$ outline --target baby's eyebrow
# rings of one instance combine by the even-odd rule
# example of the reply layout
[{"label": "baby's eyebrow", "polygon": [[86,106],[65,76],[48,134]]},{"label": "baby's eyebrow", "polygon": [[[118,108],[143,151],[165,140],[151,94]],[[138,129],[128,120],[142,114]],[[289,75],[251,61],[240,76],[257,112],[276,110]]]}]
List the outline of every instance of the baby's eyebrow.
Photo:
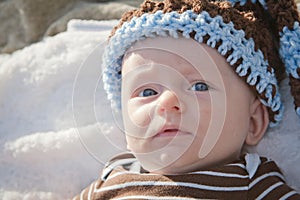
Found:
[{"label": "baby's eyebrow", "polygon": [[193,77],[201,77],[201,79],[203,75],[202,74],[200,70],[198,70],[194,67],[195,68],[189,68],[184,71],[183,71],[186,76]]}]

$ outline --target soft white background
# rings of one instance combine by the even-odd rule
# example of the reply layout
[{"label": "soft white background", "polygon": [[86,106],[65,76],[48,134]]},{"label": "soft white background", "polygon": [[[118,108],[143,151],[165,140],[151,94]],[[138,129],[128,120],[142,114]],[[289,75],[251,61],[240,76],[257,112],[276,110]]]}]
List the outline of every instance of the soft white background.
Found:
[{"label": "soft white background", "polygon": [[[102,88],[101,71],[101,55],[103,44],[116,21],[99,22],[74,20],[69,23],[68,31],[59,34],[27,47],[12,54],[12,55],[0,55],[0,199],[67,199],[78,193],[93,180],[98,178],[101,168],[110,156],[125,149],[125,144],[118,115],[113,115],[109,107],[109,103]],[[274,130],[269,130],[267,135],[257,148],[261,155],[265,155],[275,160],[285,173],[288,183],[300,192],[300,178],[299,174],[300,158],[300,122],[293,110],[292,100],[289,95],[289,89],[286,80],[282,86],[282,94],[286,107],[284,122]]]}]

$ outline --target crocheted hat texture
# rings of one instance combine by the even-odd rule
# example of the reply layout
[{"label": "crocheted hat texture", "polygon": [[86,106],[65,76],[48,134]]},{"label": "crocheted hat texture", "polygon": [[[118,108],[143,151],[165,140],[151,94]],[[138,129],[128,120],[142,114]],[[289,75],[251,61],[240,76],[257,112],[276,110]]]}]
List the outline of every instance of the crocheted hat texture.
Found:
[{"label": "crocheted hat texture", "polygon": [[278,86],[279,82],[287,75],[290,81],[291,93],[294,98],[296,112],[300,117],[300,37],[299,16],[295,2],[290,0],[250,0],[209,1],[205,0],[166,0],[162,2],[158,2],[147,0],[137,9],[125,13],[119,23],[112,32],[103,56],[103,63],[104,71],[103,75],[104,87],[112,104],[113,108],[121,109],[121,67],[123,56],[127,49],[137,41],[150,37],[163,36],[192,38],[200,43],[204,43],[217,50],[227,61],[239,77],[243,79],[258,96],[263,104],[268,108],[270,119],[270,126],[274,126],[281,120],[283,109]]}]

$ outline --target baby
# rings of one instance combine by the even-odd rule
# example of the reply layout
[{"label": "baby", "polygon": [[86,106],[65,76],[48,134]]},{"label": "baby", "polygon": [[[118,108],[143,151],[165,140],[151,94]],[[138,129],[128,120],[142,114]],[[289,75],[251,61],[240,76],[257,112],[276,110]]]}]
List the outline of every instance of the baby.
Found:
[{"label": "baby", "polygon": [[256,199],[300,199],[300,195],[286,184],[280,170],[273,161],[245,151],[246,147],[258,144],[269,126],[276,126],[281,120],[283,109],[277,84],[284,78],[285,70],[290,78],[291,93],[295,101],[296,112],[300,115],[300,52],[300,37],[299,16],[294,2],[286,0],[282,1],[245,1],[169,0],[163,2],[145,1],[139,9],[124,14],[120,23],[113,31],[104,54],[104,86],[114,109],[121,109],[129,152],[118,155],[107,164],[102,173],[101,177],[74,199]]}]

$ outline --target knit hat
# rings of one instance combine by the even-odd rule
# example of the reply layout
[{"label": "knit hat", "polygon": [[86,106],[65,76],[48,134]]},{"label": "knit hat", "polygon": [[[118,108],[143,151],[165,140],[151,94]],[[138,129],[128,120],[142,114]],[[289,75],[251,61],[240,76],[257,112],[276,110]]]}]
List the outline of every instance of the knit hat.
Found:
[{"label": "knit hat", "polygon": [[146,0],[140,8],[125,13],[119,23],[112,32],[103,56],[103,63],[104,71],[103,75],[104,87],[112,104],[113,108],[121,109],[121,68],[123,56],[127,49],[137,41],[142,40],[148,37],[167,36],[178,38],[179,34],[186,38],[192,38],[200,43],[204,43],[215,49],[224,57],[236,73],[240,77],[255,91],[263,104],[267,107],[270,118],[270,127],[278,124],[282,117],[283,107],[280,96],[278,84],[286,75],[290,78],[291,93],[294,98],[296,112],[300,117],[300,36],[299,17],[295,2],[291,0],[239,0],[219,1],[197,0],[167,0],[160,2]]}]

